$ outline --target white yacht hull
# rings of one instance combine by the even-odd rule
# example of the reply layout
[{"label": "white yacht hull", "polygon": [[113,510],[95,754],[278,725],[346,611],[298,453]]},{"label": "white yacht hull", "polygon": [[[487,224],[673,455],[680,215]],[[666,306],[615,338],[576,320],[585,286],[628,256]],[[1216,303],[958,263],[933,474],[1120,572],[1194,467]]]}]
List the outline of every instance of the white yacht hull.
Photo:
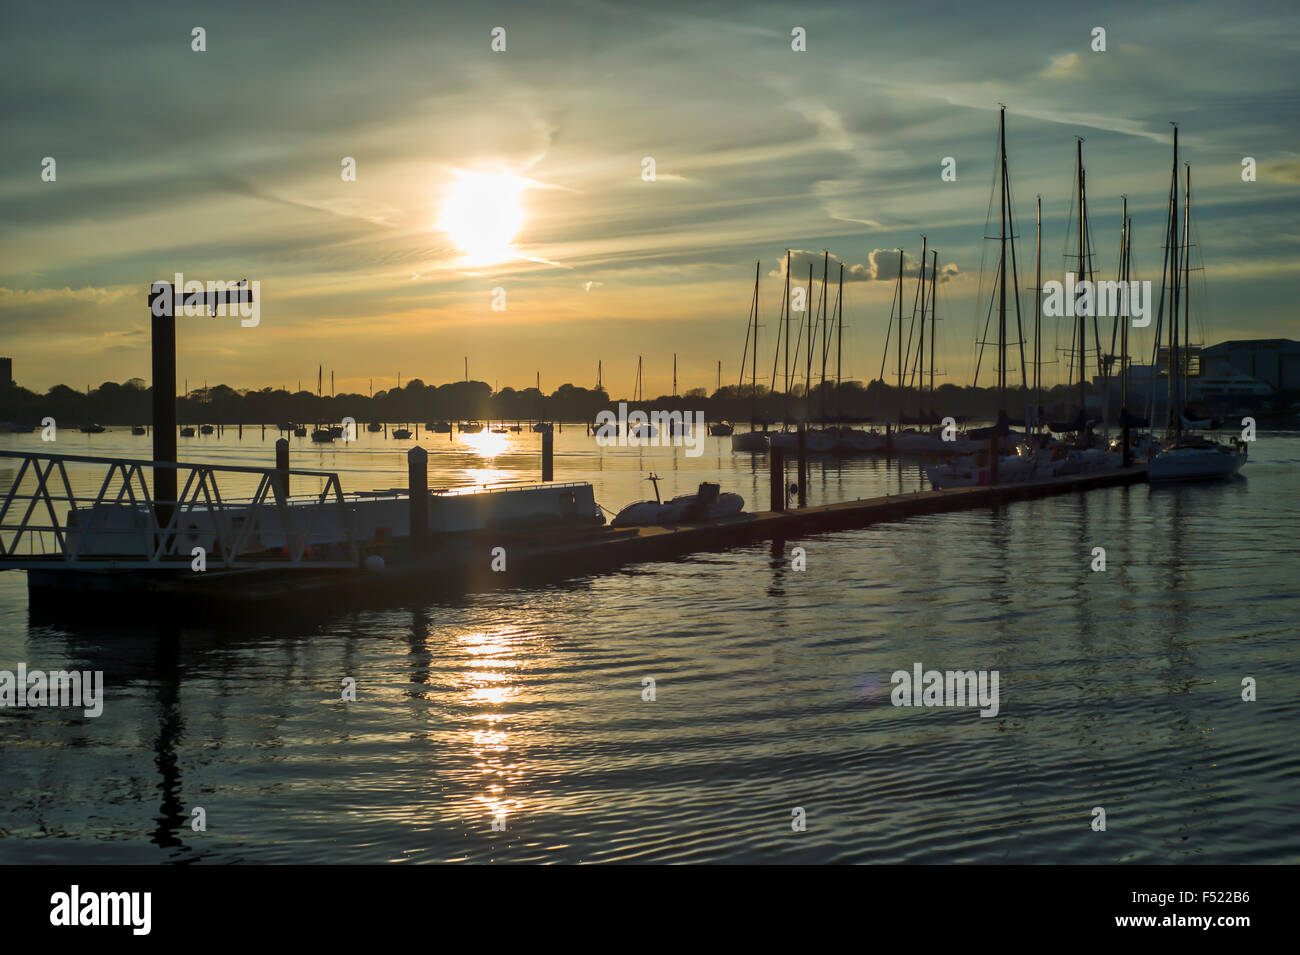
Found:
[{"label": "white yacht hull", "polygon": [[1153,483],[1166,483],[1182,481],[1214,480],[1230,477],[1238,472],[1247,459],[1247,451],[1222,445],[1211,445],[1206,447],[1177,447],[1162,451],[1152,456],[1148,464],[1148,482]]}]

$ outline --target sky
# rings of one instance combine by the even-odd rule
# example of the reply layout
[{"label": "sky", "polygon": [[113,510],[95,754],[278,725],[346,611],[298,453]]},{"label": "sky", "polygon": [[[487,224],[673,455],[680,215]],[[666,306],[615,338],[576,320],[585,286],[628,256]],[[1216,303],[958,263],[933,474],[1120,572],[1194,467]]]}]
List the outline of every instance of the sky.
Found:
[{"label": "sky", "polygon": [[[845,265],[843,377],[866,381],[879,376],[899,246],[918,260],[922,234],[939,255],[937,379],[970,385],[997,252],[984,238],[996,179],[998,104],[1004,102],[1022,289],[1033,286],[1036,195],[1043,199],[1043,279],[1065,277],[1076,137],[1082,137],[1096,265],[1113,278],[1119,246],[1121,193],[1133,218],[1135,277],[1159,282],[1174,121],[1192,174],[1197,273],[1192,308],[1195,340],[1297,336],[1300,231],[1300,10],[1292,3],[905,3],[784,4],[687,2],[405,3],[54,3],[5,5],[0,59],[0,353],[14,358],[14,379],[33,390],[149,377],[149,283],[172,277],[260,282],[260,323],[251,329],[230,318],[178,318],[178,382],[314,389],[318,365],[339,392],[387,388],[415,377],[435,383],[470,377],[503,387],[595,385],[600,361],[607,390],[630,395],[640,356],[648,395],[671,391],[674,353],[680,390],[739,381],[756,262],[760,263],[760,380],[770,375],[786,249],[800,250],[796,278],[825,250]],[[1045,359],[1069,344],[1069,328],[1045,319]],[[466,239],[513,231],[499,256]],[[499,223],[501,191],[517,198],[517,222]],[[1256,159],[1256,182],[1242,182],[1242,157]],[[955,159],[956,181],[940,179],[944,158]],[[1106,29],[1106,51],[1092,50],[1096,26]],[[206,51],[192,50],[194,27],[204,28]],[[1149,355],[1149,333],[1135,333],[1133,346]],[[793,29],[805,31],[806,51],[792,50]],[[42,180],[45,157],[55,159],[55,181]],[[355,160],[355,182],[341,175],[345,156]],[[1044,370],[1049,383],[1067,372],[1060,362]],[[496,27],[504,28],[505,50],[491,49]]]}]

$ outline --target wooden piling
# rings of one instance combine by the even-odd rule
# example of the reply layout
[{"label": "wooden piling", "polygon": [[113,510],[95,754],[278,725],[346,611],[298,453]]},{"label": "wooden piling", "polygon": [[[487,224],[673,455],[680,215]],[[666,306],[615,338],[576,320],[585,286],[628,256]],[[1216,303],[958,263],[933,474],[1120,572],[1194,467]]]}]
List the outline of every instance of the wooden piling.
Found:
[{"label": "wooden piling", "polygon": [[410,538],[413,552],[422,553],[427,550],[429,535],[428,510],[429,506],[427,460],[427,452],[422,446],[417,445],[408,450],[408,481]]},{"label": "wooden piling", "polygon": [[[172,314],[158,314],[151,306],[151,332],[153,460],[175,464],[177,459],[176,366],[176,335],[175,320]],[[169,523],[177,495],[177,469],[173,467],[154,468],[154,497],[156,518],[161,527]]]},{"label": "wooden piling", "polygon": [[280,438],[276,440],[275,449],[276,467],[281,485],[283,495],[287,498],[290,493],[289,462],[289,442],[287,438]]},{"label": "wooden piling", "polygon": [[999,460],[1000,456],[999,441],[999,435],[995,432],[990,441],[990,455],[988,472],[990,485],[997,485],[999,478]]},{"label": "wooden piling", "polygon": [[553,480],[553,432],[550,428],[542,432],[542,482],[549,482]]},{"label": "wooden piling", "polygon": [[784,512],[786,508],[786,496],[783,452],[780,447],[771,447],[769,451],[770,483],[770,510],[774,512]]},{"label": "wooden piling", "polygon": [[892,460],[894,453],[894,439],[891,424],[887,422],[885,428],[885,450],[886,460]]},{"label": "wooden piling", "polygon": [[797,460],[798,504],[800,508],[806,506],[807,500],[807,494],[806,490],[808,471],[807,465],[806,426],[803,422],[797,426]]}]

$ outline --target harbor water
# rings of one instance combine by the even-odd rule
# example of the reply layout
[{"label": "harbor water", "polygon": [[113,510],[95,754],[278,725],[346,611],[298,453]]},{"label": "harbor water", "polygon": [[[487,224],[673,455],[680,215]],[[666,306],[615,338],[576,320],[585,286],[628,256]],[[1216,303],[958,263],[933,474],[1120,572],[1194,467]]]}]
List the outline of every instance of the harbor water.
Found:
[{"label": "harbor water", "polygon": [[[1261,433],[1240,479],[1178,488],[1119,487],[687,557],[534,587],[344,611],[291,603],[216,626],[200,613],[162,616],[144,602],[127,618],[72,622],[30,616],[23,572],[0,573],[0,669],[103,671],[103,715],[41,707],[0,709],[0,863],[342,863],[413,862],[1294,863],[1300,860],[1300,696],[1295,624],[1300,608],[1300,512],[1295,493],[1300,434]],[[653,496],[652,471],[665,499],[712,480],[767,509],[767,458],[732,453],[729,438],[705,438],[698,457],[674,447],[601,448],[575,424],[555,435],[555,479],[590,481],[609,510]],[[540,434],[425,435],[433,488],[536,479],[540,469]],[[349,445],[293,439],[292,466],[340,472],[345,491],[405,486],[407,442],[363,432]],[[920,490],[922,466],[867,457],[812,459],[807,498],[812,504]],[[891,674],[923,669],[999,672],[999,712],[983,718],[978,708],[893,706]],[[150,440],[116,428],[102,435],[0,435],[0,449],[149,458]],[[263,466],[273,463],[273,429],[180,440],[180,460]],[[0,459],[0,486],[9,487],[15,462]]]}]

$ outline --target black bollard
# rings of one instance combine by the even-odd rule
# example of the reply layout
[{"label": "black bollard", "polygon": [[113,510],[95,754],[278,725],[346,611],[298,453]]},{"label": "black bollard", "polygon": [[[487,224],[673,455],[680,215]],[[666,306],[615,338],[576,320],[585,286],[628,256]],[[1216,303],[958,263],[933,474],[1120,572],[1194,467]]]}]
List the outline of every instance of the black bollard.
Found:
[{"label": "black bollard", "polygon": [[428,514],[429,505],[427,465],[427,451],[417,444],[408,451],[408,479],[410,539],[413,553],[423,553],[427,548],[429,535]]},{"label": "black bollard", "polygon": [[[152,371],[152,397],[153,461],[175,464],[177,457],[177,423],[175,385],[175,361],[176,339],[175,320],[172,314],[156,315],[151,307]],[[177,494],[177,470],[173,467],[155,467],[154,472],[154,497],[156,518],[159,526],[166,526],[170,520]]]},{"label": "black bollard", "polygon": [[549,482],[553,480],[553,432],[550,428],[542,432],[542,482]]},{"label": "black bollard", "polygon": [[778,447],[771,447],[769,451],[770,481],[770,510],[783,513],[786,509],[786,501],[783,450]]},{"label": "black bollard", "polygon": [[283,495],[287,499],[290,492],[289,463],[289,442],[287,438],[278,438],[275,447],[276,467]]},{"label": "black bollard", "polygon": [[808,472],[807,463],[806,434],[806,424],[800,423],[797,428],[797,464],[798,504],[801,508],[806,505],[807,498],[806,489]]}]

